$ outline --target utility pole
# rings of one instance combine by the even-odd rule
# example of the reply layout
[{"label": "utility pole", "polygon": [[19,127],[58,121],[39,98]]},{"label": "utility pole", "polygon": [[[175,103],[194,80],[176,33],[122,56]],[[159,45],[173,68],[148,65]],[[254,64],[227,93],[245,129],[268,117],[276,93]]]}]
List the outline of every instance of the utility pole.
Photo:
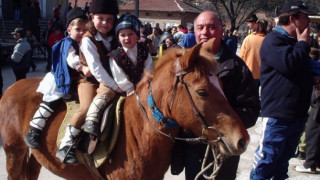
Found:
[{"label": "utility pole", "polygon": [[139,19],[139,0],[135,0],[135,14]]}]

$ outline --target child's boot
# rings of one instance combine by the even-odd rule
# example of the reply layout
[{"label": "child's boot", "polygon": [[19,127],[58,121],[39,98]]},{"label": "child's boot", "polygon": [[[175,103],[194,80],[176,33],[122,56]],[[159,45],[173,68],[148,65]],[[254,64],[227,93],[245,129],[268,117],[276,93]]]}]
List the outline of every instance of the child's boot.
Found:
[{"label": "child's boot", "polygon": [[70,125],[68,125],[66,131],[65,135],[61,141],[59,148],[56,153],[56,157],[60,159],[60,162],[67,164],[78,164],[78,162],[75,151],[76,151],[77,143],[80,137],[80,134],[81,130]]}]

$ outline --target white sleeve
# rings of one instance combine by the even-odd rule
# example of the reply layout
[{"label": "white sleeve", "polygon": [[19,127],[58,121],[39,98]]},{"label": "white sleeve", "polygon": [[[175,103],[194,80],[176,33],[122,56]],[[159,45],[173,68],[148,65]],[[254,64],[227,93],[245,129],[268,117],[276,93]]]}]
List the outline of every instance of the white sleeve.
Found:
[{"label": "white sleeve", "polygon": [[81,50],[84,55],[85,58],[91,73],[97,80],[98,82],[102,83],[106,86],[114,90],[115,90],[119,87],[118,86],[114,80],[112,79],[104,68],[101,62],[100,61],[100,57],[98,53],[97,48],[93,42],[87,37],[84,37],[81,42],[80,50]]},{"label": "white sleeve", "polygon": [[73,46],[70,45],[68,52],[67,59],[66,59],[68,66],[69,66],[73,69],[78,69],[75,67],[77,67],[82,64],[81,63],[79,56],[80,55],[76,55],[76,51],[73,47]]},{"label": "white sleeve", "polygon": [[118,66],[116,62],[111,58],[109,58],[109,62],[111,71],[114,78],[114,79],[120,88],[121,89],[127,93],[132,92],[130,91],[134,90],[134,84],[130,81],[125,73],[122,69],[122,68]]}]

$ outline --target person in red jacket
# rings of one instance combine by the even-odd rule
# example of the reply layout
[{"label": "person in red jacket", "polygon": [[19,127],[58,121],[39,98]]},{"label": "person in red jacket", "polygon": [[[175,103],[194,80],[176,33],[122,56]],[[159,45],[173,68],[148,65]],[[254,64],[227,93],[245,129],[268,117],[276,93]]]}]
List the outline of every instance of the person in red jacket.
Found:
[{"label": "person in red jacket", "polygon": [[49,35],[48,41],[48,45],[49,45],[51,49],[53,45],[60,40],[64,38],[64,35],[59,27],[55,27],[57,28],[54,28],[54,32],[53,33]]}]

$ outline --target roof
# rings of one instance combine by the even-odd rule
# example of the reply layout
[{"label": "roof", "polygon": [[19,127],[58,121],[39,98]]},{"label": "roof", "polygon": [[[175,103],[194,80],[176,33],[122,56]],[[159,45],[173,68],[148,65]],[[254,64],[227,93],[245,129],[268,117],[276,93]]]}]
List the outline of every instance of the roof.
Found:
[{"label": "roof", "polygon": [[[182,0],[139,0],[139,10],[150,11],[156,11],[175,12],[184,12],[201,13],[202,11],[200,8],[192,4],[186,2]],[[134,10],[135,6],[135,5],[134,1],[133,1],[126,4],[119,5],[119,9],[122,10]]]}]

